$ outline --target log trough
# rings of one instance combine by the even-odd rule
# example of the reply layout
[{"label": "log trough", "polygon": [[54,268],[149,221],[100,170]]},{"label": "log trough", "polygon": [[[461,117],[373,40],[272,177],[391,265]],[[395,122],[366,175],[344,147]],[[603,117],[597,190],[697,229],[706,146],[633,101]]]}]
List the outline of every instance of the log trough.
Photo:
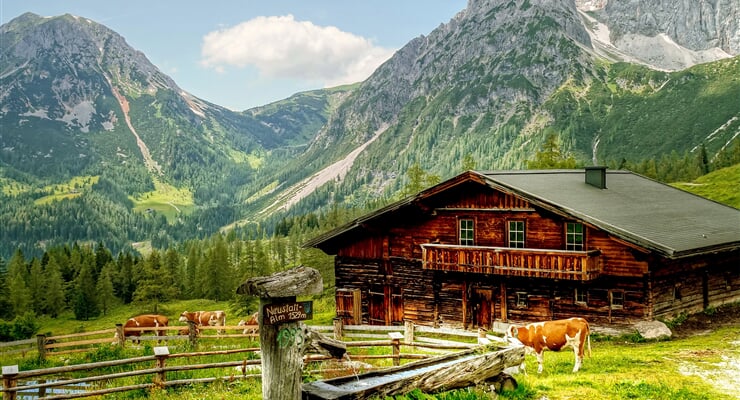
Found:
[{"label": "log trough", "polygon": [[[510,347],[498,350],[485,346],[405,364],[406,365],[361,374],[306,383],[302,385],[302,399],[342,400],[347,399],[367,399],[373,396],[384,397],[404,394],[416,389],[426,393],[432,393],[477,385],[494,380],[507,368],[521,365],[524,360],[525,351],[523,346]],[[515,384],[513,378],[507,377]]]}]

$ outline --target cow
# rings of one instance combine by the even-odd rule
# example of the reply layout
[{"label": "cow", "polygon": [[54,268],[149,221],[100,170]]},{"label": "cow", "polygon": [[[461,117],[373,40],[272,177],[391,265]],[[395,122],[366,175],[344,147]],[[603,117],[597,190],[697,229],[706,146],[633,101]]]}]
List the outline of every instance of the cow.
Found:
[{"label": "cow", "polygon": [[255,312],[246,320],[240,320],[237,326],[244,326],[245,328],[242,333],[245,335],[250,334],[255,334],[259,329],[258,323],[258,319],[259,313]]},{"label": "cow", "polygon": [[[167,327],[169,322],[168,316],[154,314],[145,314],[143,315],[139,315],[128,319],[123,326],[123,333],[124,337],[137,337],[132,339],[132,342],[136,344],[140,343],[139,337],[144,332],[152,332],[159,336],[166,336],[166,330],[155,329],[161,327]],[[144,330],[132,329],[132,328],[152,328]],[[118,339],[118,333],[117,331],[113,338]]]},{"label": "cow", "polygon": [[[190,329],[188,328],[183,328],[178,331],[179,336],[180,335],[189,336],[190,332]],[[197,326],[195,326],[194,329],[196,337],[200,336],[200,328],[199,330]]]},{"label": "cow", "polygon": [[[197,311],[193,312],[183,311],[179,318],[179,322],[185,322],[192,321],[198,326],[226,326],[226,313],[223,311]],[[218,330],[217,334],[223,334],[223,330]]]},{"label": "cow", "polygon": [[558,351],[567,346],[572,346],[575,356],[574,374],[580,369],[584,354],[584,348],[587,342],[589,354],[591,354],[589,324],[584,318],[575,318],[532,323],[522,326],[510,325],[506,332],[506,342],[514,343],[518,342],[534,351],[538,362],[538,374],[543,372],[543,353],[545,349]]}]

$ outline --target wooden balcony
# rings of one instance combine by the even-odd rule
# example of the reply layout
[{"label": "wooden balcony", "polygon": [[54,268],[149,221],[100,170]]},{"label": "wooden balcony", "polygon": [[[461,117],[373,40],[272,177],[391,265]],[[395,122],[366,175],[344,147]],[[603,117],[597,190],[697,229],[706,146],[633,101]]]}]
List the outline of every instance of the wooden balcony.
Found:
[{"label": "wooden balcony", "polygon": [[601,254],[600,250],[586,251],[573,251],[477,246],[444,245],[439,244],[422,244],[422,260],[424,269],[446,271],[512,276],[555,279],[587,281],[597,278],[602,270]]}]

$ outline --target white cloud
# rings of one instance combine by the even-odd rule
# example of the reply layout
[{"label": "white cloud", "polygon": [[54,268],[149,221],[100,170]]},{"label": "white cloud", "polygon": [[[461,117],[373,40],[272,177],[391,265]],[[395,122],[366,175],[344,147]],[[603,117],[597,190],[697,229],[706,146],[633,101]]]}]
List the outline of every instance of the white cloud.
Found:
[{"label": "white cloud", "polygon": [[320,27],[308,21],[296,21],[292,15],[287,16],[257,17],[233,27],[208,33],[203,40],[201,64],[221,72],[230,66],[243,68],[251,65],[259,70],[261,75],[270,78],[288,78],[323,82],[324,86],[331,86],[362,81],[393,54],[394,50],[374,46],[370,40],[350,33],[344,32],[333,26]]}]

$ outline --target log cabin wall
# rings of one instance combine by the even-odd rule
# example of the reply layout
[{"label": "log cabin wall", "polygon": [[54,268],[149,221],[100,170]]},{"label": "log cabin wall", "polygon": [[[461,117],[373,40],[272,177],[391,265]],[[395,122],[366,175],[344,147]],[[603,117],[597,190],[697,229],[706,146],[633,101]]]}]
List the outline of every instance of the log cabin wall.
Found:
[{"label": "log cabin wall", "polygon": [[665,260],[657,262],[653,278],[653,298],[655,317],[671,319],[683,314],[698,312],[710,308],[734,302],[740,301],[740,253],[731,253],[715,254],[676,260]]}]

